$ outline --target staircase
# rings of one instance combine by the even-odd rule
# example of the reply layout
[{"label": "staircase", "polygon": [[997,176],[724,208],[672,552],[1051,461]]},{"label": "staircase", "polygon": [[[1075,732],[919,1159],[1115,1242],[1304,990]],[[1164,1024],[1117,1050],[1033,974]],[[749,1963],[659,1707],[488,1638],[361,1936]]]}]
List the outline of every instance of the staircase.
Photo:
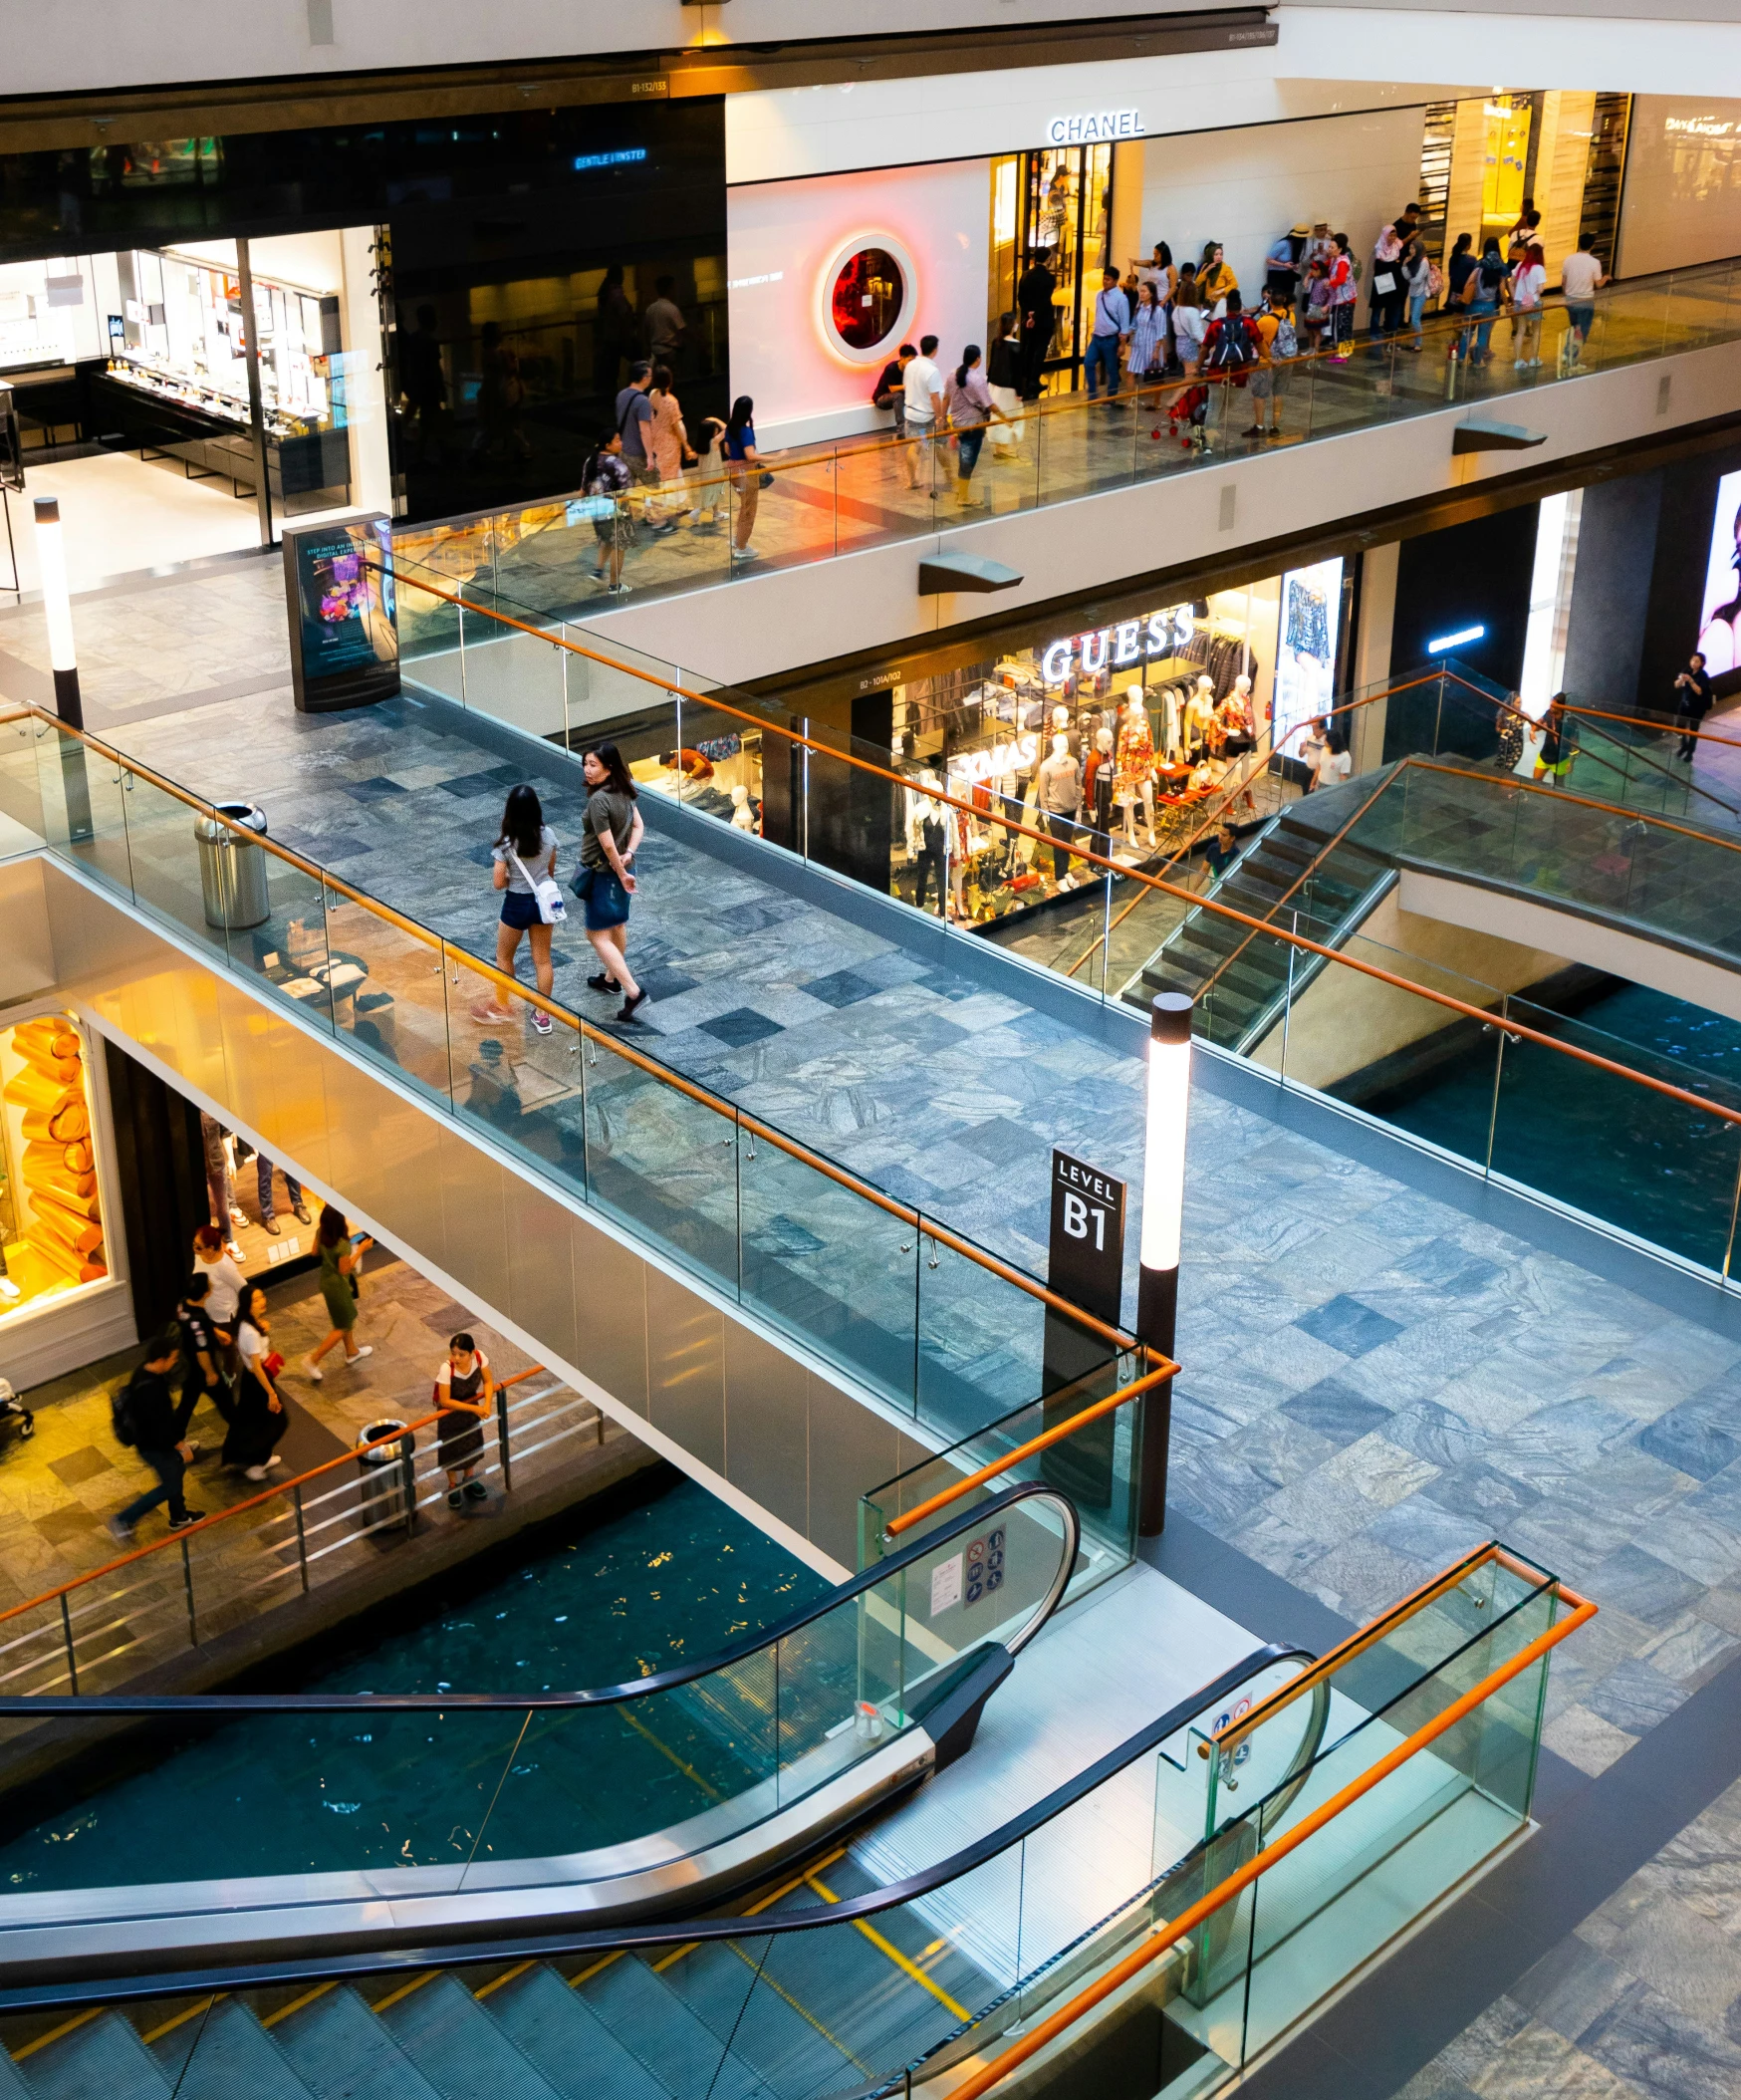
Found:
[{"label": "staircase", "polygon": [[[1277,926],[1334,946],[1360,924],[1395,878],[1391,861],[1349,841],[1329,843],[1355,806],[1349,799],[1351,785],[1287,806],[1253,842],[1208,894],[1216,900],[1260,919],[1273,916]],[[1199,1002],[1198,1029],[1212,1041],[1239,1052],[1250,1052],[1277,1021],[1288,994],[1289,949],[1285,942],[1199,908],[1192,911],[1124,989],[1123,998],[1145,1009],[1155,992],[1183,991]],[[1293,980],[1296,994],[1324,965],[1321,958],[1295,954]],[[1359,782],[1362,800],[1373,792],[1370,778]]]}]

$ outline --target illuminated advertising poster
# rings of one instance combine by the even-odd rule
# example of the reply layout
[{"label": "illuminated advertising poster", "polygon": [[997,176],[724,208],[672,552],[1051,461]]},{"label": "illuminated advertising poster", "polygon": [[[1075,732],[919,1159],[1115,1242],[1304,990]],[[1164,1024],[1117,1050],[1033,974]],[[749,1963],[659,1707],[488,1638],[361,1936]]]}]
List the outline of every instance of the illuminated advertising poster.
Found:
[{"label": "illuminated advertising poster", "polygon": [[1706,656],[1706,670],[1713,678],[1741,667],[1741,470],[1725,476],[1718,482],[1697,648]]},{"label": "illuminated advertising poster", "polygon": [[1283,574],[1273,710],[1274,749],[1282,756],[1299,759],[1306,725],[1326,711],[1333,702],[1344,563],[1339,557]]},{"label": "illuminated advertising poster", "polygon": [[282,535],[290,615],[295,704],[299,711],[320,711],[369,704],[398,691],[397,640],[390,578],[383,574],[390,559],[390,522],[382,516],[347,518],[304,528],[287,527]]}]

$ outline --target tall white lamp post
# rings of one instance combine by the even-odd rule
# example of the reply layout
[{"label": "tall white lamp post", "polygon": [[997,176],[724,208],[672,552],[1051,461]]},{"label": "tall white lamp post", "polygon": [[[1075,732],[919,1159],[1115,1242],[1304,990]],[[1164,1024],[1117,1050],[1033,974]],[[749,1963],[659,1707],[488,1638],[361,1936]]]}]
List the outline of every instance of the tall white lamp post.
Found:
[{"label": "tall white lamp post", "polygon": [[[39,579],[48,634],[57,715],[71,730],[80,731],[84,725],[61,517],[56,497],[35,497],[34,512]],[[84,745],[77,735],[59,738],[68,830],[71,841],[87,841],[95,836]]]},{"label": "tall white lamp post", "polygon": [[[1174,1357],[1191,1055],[1193,1001],[1184,993],[1168,992],[1153,997],[1147,1056],[1144,1171],[1139,1250],[1139,1282],[1136,1330],[1139,1340],[1170,1358]],[[1171,1380],[1143,1395],[1138,1526],[1141,1537],[1154,1537],[1164,1529],[1171,1399]]]}]

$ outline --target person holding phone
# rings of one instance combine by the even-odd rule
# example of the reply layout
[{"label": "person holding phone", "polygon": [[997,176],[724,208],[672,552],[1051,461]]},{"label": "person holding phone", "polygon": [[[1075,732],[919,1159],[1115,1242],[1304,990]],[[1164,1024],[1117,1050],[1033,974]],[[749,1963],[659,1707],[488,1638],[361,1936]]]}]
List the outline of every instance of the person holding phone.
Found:
[{"label": "person holding phone", "polygon": [[448,1355],[435,1374],[433,1404],[437,1411],[438,1460],[448,1476],[448,1505],[461,1509],[466,1500],[481,1501],[487,1498],[487,1486],[473,1475],[484,1453],[484,1425],[494,1407],[495,1385],[488,1361],[469,1332],[459,1332],[450,1337]]},{"label": "person holding phone", "polygon": [[322,1383],[321,1360],[337,1345],[343,1344],[347,1364],[354,1364],[373,1353],[371,1345],[358,1345],[355,1332],[359,1306],[362,1257],[374,1242],[368,1235],[351,1235],[345,1214],[329,1203],[323,1209],[317,1231],[321,1289],[332,1326],[324,1340],[304,1359],[304,1369],[313,1383]]}]

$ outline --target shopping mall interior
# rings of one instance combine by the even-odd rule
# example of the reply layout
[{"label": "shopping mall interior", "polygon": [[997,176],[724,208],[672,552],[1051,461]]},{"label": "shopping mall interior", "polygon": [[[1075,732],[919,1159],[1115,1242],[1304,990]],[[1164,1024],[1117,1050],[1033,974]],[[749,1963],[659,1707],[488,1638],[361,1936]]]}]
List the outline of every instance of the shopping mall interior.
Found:
[{"label": "shopping mall interior", "polygon": [[127,2100],[1711,2100],[1741,2077],[1741,24],[1694,0],[1143,6],[1134,0],[885,0],[869,12],[767,0],[545,1],[463,22],[328,0],[211,23],[62,0],[0,89],[0,2094]]}]

